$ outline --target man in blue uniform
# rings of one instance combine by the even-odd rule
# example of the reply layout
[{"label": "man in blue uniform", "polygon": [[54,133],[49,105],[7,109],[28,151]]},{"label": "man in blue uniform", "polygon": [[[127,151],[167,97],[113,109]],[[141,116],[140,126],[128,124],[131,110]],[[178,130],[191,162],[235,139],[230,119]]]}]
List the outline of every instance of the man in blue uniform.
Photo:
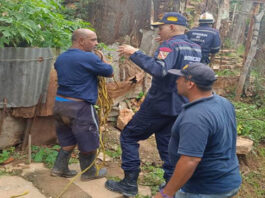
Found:
[{"label": "man in blue uniform", "polygon": [[[103,76],[108,77],[112,76],[113,70],[111,65],[107,64],[96,55],[92,51],[98,43],[96,33],[88,29],[76,29],[72,35],[72,47],[60,55],[55,62],[55,67],[58,77],[58,88],[54,110],[54,114],[56,119],[56,129],[57,135],[61,148],[59,152],[53,168],[51,172],[52,176],[72,177],[77,174],[75,171],[69,170],[68,165],[71,154],[76,145],[78,145],[80,166],[82,171],[94,162],[99,144],[99,129],[97,117],[94,107],[98,96],[98,83],[97,76]],[[88,180],[106,176],[106,169],[100,169],[99,172],[94,164],[91,168],[81,175],[81,180]]]},{"label": "man in blue uniform", "polygon": [[219,31],[211,27],[214,22],[214,19],[211,13],[205,12],[200,16],[199,23],[199,27],[194,28],[187,32],[187,35],[190,40],[200,45],[202,49],[202,57],[201,62],[207,64],[211,63],[210,62],[209,55],[212,54],[212,55],[217,53],[220,49],[221,42],[220,39]]},{"label": "man in blue uniform", "polygon": [[155,198],[173,198],[175,194],[175,198],[226,198],[234,196],[237,192],[241,183],[238,160],[236,154],[236,144],[237,130],[235,113],[233,105],[229,101],[222,97],[217,95],[212,92],[212,85],[216,79],[215,74],[211,68],[201,63],[190,63],[180,70],[172,69],[168,71],[171,74],[179,76],[176,82],[179,94],[188,98],[189,103],[183,105],[183,109],[172,128],[172,134],[169,145],[169,157],[171,162],[175,167],[174,173],[166,186],[157,193]]},{"label": "man in blue uniform", "polygon": [[120,140],[122,151],[122,168],[125,174],[124,179],[119,182],[108,180],[105,184],[107,189],[118,192],[128,196],[135,196],[138,192],[137,180],[140,171],[139,146],[138,141],[147,139],[153,134],[155,134],[158,149],[160,156],[163,161],[164,177],[167,182],[170,178],[174,168],[169,162],[168,157],[168,146],[171,128],[176,118],[181,110],[181,106],[186,102],[185,98],[177,94],[177,90],[175,86],[176,77],[168,74],[168,70],[173,68],[180,69],[189,62],[199,62],[201,58],[201,51],[200,46],[189,41],[184,33],[186,26],[186,18],[179,13],[171,12],[165,14],[161,21],[157,22],[151,25],[158,26],[160,39],[163,41],[155,53],[154,57],[147,56],[139,50],[129,45],[124,45],[120,46],[119,51],[121,55],[129,55],[131,60],[146,72],[152,75],[152,84],[140,109],[134,116],[121,133]]}]

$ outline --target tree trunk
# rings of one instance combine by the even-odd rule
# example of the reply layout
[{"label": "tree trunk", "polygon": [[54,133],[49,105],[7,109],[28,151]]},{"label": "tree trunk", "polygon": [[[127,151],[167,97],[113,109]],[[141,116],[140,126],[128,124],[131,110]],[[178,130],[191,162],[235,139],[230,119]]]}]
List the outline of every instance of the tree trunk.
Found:
[{"label": "tree trunk", "polygon": [[255,21],[255,23],[253,29],[253,35],[249,52],[244,65],[240,76],[239,83],[236,90],[236,95],[235,99],[238,100],[239,100],[242,93],[245,82],[251,66],[252,61],[256,54],[257,48],[257,43],[260,27],[260,23],[265,11],[264,5],[263,4],[261,11],[258,15],[254,17]]},{"label": "tree trunk", "polygon": [[244,43],[245,39],[245,32],[247,21],[248,17],[249,19],[249,14],[252,7],[253,2],[251,1],[243,1],[245,2],[241,5],[236,6],[238,7],[238,8],[235,14],[235,16],[231,30],[230,36],[230,40],[235,48],[237,48],[239,45]]}]

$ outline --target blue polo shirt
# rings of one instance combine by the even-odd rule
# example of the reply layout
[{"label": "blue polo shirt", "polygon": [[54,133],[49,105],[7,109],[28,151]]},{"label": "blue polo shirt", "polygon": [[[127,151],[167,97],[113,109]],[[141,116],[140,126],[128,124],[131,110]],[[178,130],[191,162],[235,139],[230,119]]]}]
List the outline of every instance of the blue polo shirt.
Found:
[{"label": "blue polo shirt", "polygon": [[222,97],[214,94],[213,96],[201,99],[185,104],[172,129],[172,134],[169,145],[169,156],[171,163],[175,165],[181,155],[196,157],[200,157],[201,160],[194,173],[188,181],[182,188],[185,192],[200,194],[216,194],[228,192],[240,186],[241,182],[238,160],[236,154],[236,143],[237,131],[234,107],[229,101]]},{"label": "blue polo shirt", "polygon": [[162,43],[155,52],[154,57],[147,56],[143,52],[139,51],[130,56],[131,60],[146,72],[152,75],[152,84],[143,103],[144,106],[149,109],[149,111],[160,115],[175,116],[179,114],[181,110],[183,104],[187,102],[187,100],[185,97],[178,95],[176,85],[176,76],[167,73],[169,69],[180,69],[190,62],[200,62],[201,58],[201,47],[197,44],[192,42],[188,39],[186,35],[176,35]]},{"label": "blue polo shirt", "polygon": [[112,66],[101,61],[98,56],[93,53],[83,51],[79,49],[70,48],[65,52],[59,55],[55,63],[55,68],[57,72],[58,80],[58,85],[57,94],[65,96],[70,97],[81,99],[95,105],[98,95],[98,87],[97,89],[98,83],[97,76],[103,76],[107,77],[112,75],[113,71]]}]

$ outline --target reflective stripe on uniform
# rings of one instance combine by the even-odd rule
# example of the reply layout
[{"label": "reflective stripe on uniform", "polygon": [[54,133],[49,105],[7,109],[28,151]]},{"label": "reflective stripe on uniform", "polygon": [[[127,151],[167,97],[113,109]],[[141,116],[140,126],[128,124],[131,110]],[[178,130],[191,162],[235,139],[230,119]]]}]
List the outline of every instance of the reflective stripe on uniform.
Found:
[{"label": "reflective stripe on uniform", "polygon": [[217,34],[217,32],[209,30],[201,30],[198,29],[194,30],[190,30],[190,32],[193,32],[191,33],[198,31],[203,32],[207,32]]},{"label": "reflective stripe on uniform", "polygon": [[192,48],[188,46],[185,46],[181,47],[183,46],[179,46],[175,49],[178,50],[183,50],[192,51],[201,52],[201,49],[199,48]]},{"label": "reflective stripe on uniform", "polygon": [[165,62],[164,62],[160,60],[156,61],[162,66],[163,70],[162,73],[163,71],[162,75],[165,76],[167,75],[166,67]]},{"label": "reflective stripe on uniform", "polygon": [[96,126],[97,130],[98,132],[99,130],[99,128],[98,123],[96,119],[95,113],[93,105],[91,105],[91,112],[92,118]]}]

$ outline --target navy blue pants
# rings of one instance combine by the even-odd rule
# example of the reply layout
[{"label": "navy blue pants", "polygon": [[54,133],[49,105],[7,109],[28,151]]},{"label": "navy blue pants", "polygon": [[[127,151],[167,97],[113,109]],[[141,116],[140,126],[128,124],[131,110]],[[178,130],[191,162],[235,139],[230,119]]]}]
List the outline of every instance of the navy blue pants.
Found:
[{"label": "navy blue pants", "polygon": [[140,165],[139,152],[139,146],[138,141],[148,139],[152,134],[156,134],[155,135],[157,146],[161,160],[164,162],[163,167],[165,180],[168,181],[173,173],[174,167],[170,164],[168,156],[168,146],[171,134],[171,129],[177,116],[171,116],[159,115],[152,112],[146,108],[142,105],[139,111],[135,114],[130,122],[129,122],[121,133],[120,140],[122,151],[122,169],[125,171],[134,171],[139,170]]},{"label": "navy blue pants", "polygon": [[202,57],[200,62],[205,64],[209,64],[210,62],[209,55],[208,54],[206,55],[207,54],[202,54]]}]

